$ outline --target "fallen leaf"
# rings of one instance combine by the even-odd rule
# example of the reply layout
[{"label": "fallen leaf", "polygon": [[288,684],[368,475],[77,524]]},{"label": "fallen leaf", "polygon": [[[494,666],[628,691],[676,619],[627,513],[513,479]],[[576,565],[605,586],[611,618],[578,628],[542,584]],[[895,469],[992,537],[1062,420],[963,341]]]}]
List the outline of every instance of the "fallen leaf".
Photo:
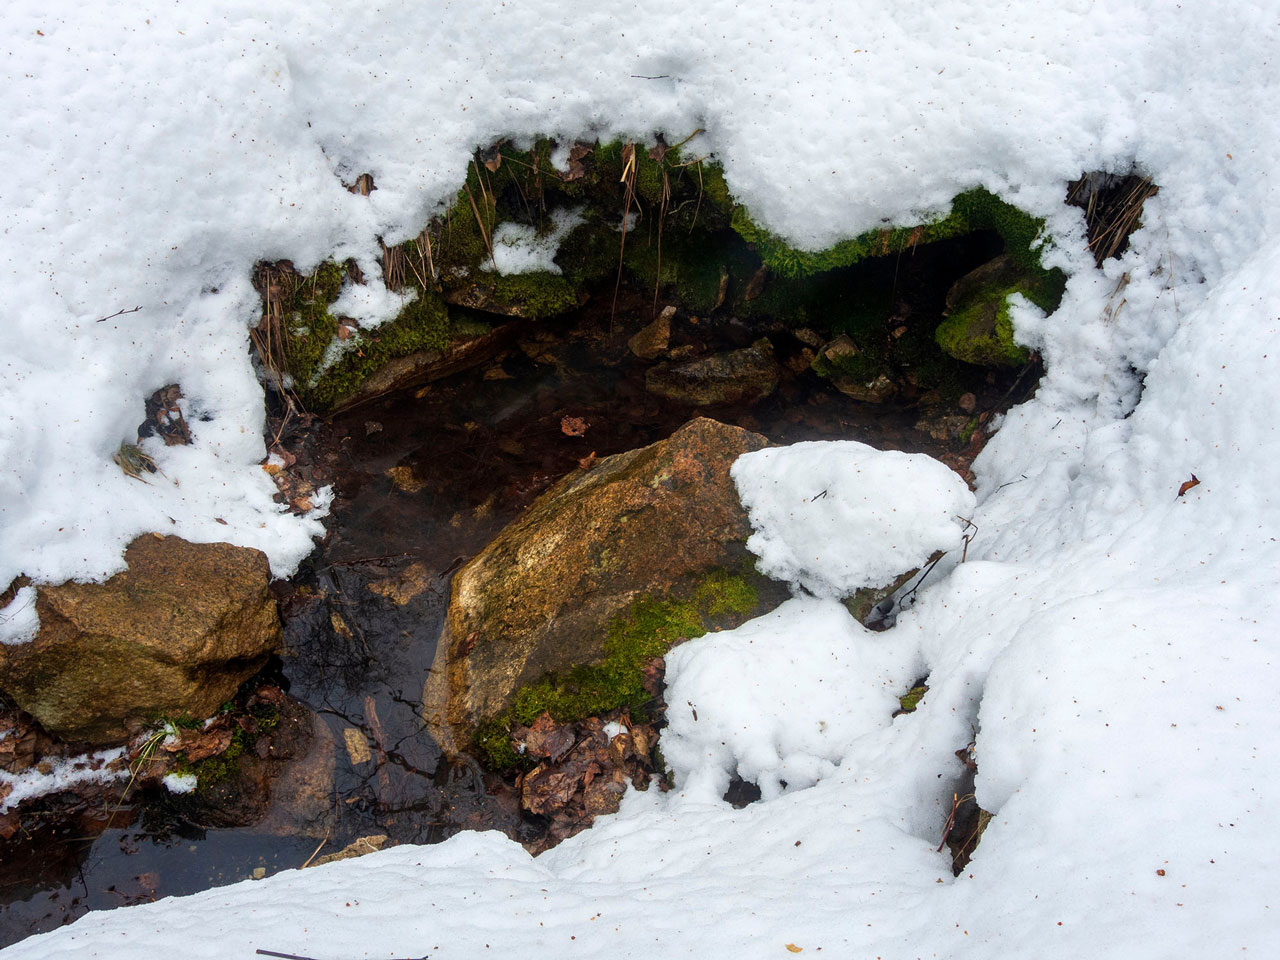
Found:
[{"label": "fallen leaf", "polygon": [[563,434],[567,436],[578,437],[585,435],[588,428],[588,423],[583,418],[566,416],[562,418],[560,426]]},{"label": "fallen leaf", "polygon": [[1199,485],[1201,483],[1194,474],[1191,474],[1190,480],[1183,482],[1180,486],[1177,493],[1177,497],[1181,497],[1191,489]]},{"label": "fallen leaf", "polygon": [[577,462],[581,470],[589,470],[595,463],[597,459],[597,455],[595,451],[592,451],[587,457],[581,458]]},{"label": "fallen leaf", "polygon": [[786,948],[789,952],[796,953],[802,952],[803,948],[798,946],[793,943],[786,944]]},{"label": "fallen leaf", "polygon": [[492,173],[496,173],[500,169],[502,160],[501,148],[501,144],[498,144],[485,151],[481,151],[479,154],[483,166]]}]

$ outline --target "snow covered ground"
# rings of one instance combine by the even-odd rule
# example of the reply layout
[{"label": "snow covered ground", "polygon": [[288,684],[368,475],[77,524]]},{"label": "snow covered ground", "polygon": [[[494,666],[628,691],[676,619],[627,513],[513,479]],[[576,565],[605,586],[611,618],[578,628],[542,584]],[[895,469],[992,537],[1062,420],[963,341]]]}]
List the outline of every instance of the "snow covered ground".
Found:
[{"label": "snow covered ground", "polygon": [[[704,698],[668,734],[682,789],[629,794],[621,812],[536,860],[496,834],[475,834],[88,918],[2,952],[8,957],[247,957],[260,948],[312,957],[782,957],[796,952],[841,957],[1267,957],[1280,955],[1280,887],[1273,879],[1280,786],[1280,714],[1274,708],[1280,520],[1272,468],[1280,459],[1280,205],[1277,201],[1280,3],[856,2],[434,3],[276,5],[242,2],[53,4],[13,0],[1,24],[0,237],[5,296],[0,309],[0,578],[102,577],[118,569],[124,543],[146,529],[262,547],[282,574],[302,558],[319,523],[281,514],[263,470],[262,395],[247,356],[253,261],[287,257],[304,267],[334,253],[372,264],[378,237],[407,238],[453,188],[473,148],[501,136],[690,133],[724,160],[731,189],[769,227],[809,246],[941,209],[956,192],[980,183],[1049,220],[1053,261],[1074,274],[1054,316],[1019,311],[1018,332],[1049,364],[1036,400],[1012,412],[981,458],[969,561],[935,581],[889,633],[868,637],[829,599],[796,599],[768,621],[684,649],[670,679]],[[1080,212],[1062,205],[1064,181],[1092,168],[1126,171],[1135,161],[1161,185],[1128,254],[1098,272],[1084,249]],[[124,477],[110,457],[140,422],[143,397],[173,380],[184,385],[196,443],[152,450],[164,477],[148,486]],[[995,815],[968,870],[954,880],[937,840],[961,769],[953,753],[976,735],[978,801]],[[768,799],[737,812],[715,792],[732,763],[775,775]],[[931,688],[916,713],[890,720],[882,707],[925,672]],[[366,171],[380,188],[366,199],[341,186]],[[724,747],[708,753],[702,722],[722,724]],[[775,771],[803,759],[804,771],[783,789]]]}]

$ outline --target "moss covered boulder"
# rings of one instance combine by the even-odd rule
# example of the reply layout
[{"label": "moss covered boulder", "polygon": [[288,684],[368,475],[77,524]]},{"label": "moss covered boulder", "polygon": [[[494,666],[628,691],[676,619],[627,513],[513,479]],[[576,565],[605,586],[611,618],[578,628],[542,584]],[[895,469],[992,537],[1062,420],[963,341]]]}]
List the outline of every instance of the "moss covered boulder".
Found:
[{"label": "moss covered boulder", "polygon": [[173,536],[144,535],[131,544],[124,555],[129,568],[104,583],[69,583],[37,588],[36,610],[41,624],[37,635],[30,643],[0,647],[0,689],[56,736],[68,741],[102,744],[120,743],[138,729],[165,717],[207,717],[233,696],[241,683],[263,666],[268,655],[279,647],[281,628],[274,600],[268,589],[270,574],[264,553],[223,543],[194,544]]},{"label": "moss covered boulder", "polygon": [[1018,293],[1047,310],[1055,309],[1061,296],[1060,274],[1030,268],[1011,255],[1004,253],[957,280],[948,293],[946,301],[947,318],[937,327],[935,335],[938,344],[949,355],[964,362],[987,366],[1021,366],[1030,358],[1027,349],[1014,341],[1012,321],[1009,312],[1009,298]]},{"label": "moss covered boulder", "polygon": [[[666,440],[602,460],[559,481],[454,577],[446,626],[424,694],[425,719],[447,750],[466,745],[480,723],[508,712],[526,690],[536,693],[526,712],[548,710],[561,717],[598,712],[626,704],[628,694],[640,690],[642,660],[661,655],[674,640],[703,633],[720,616],[742,615],[758,603],[745,543],[751,528],[728,472],[737,456],[768,445],[763,436],[701,417],[690,422]],[[578,677],[566,687],[553,679]]]}]

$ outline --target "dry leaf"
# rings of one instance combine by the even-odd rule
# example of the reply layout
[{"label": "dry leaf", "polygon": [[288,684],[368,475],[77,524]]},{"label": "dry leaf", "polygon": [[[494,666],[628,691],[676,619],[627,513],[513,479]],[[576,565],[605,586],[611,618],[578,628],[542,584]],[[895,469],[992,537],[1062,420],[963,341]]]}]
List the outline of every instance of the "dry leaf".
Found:
[{"label": "dry leaf", "polygon": [[1179,488],[1177,493],[1177,497],[1181,497],[1190,490],[1200,484],[1200,480],[1192,473],[1189,480],[1182,483]]},{"label": "dry leaf", "polygon": [[597,459],[597,455],[595,451],[593,451],[586,457],[578,459],[578,467],[583,470],[588,470],[593,467]]},{"label": "dry leaf", "polygon": [[798,946],[793,943],[786,944],[786,948],[789,952],[796,953],[802,952],[803,948]]},{"label": "dry leaf", "polygon": [[588,423],[583,418],[566,416],[562,418],[560,426],[563,434],[567,436],[578,437],[585,435],[588,428]]}]

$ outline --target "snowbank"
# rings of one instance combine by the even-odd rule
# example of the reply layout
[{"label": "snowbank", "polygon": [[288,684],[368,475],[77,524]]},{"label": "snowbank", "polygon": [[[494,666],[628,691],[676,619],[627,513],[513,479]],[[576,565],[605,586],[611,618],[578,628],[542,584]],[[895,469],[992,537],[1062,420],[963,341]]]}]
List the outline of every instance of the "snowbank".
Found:
[{"label": "snowbank", "polygon": [[[406,238],[453,188],[473,147],[502,135],[691,132],[724,159],[731,189],[771,228],[815,247],[882,222],[911,222],[978,182],[1049,220],[1050,260],[1073,273],[1061,308],[1049,318],[1019,310],[1017,335],[1044,355],[1049,370],[1034,400],[1012,412],[980,460],[969,561],[930,586],[890,633],[869,640],[818,599],[683,652],[676,682],[697,693],[671,739],[687,747],[680,790],[629,794],[620,813],[536,860],[499,836],[476,834],[102,915],[8,949],[4,957],[205,957],[249,955],[258,948],[310,956],[788,956],[787,943],[824,956],[1138,957],[1280,955],[1273,872],[1278,771],[1276,510],[1280,269],[1274,4],[1074,3],[863,2],[647,4],[306,4],[263,14],[257,3],[190,3],[163,11],[107,1],[63,16],[25,0],[5,16],[2,255],[6,269],[0,421],[0,578],[102,577],[116,569],[123,544],[146,528],[261,547],[284,572],[305,552],[317,524],[280,514],[262,470],[261,391],[248,360],[245,334],[257,311],[247,272],[254,259],[288,257],[304,268],[330,254],[372,261],[378,236]],[[1161,185],[1125,258],[1095,270],[1077,211],[1062,206],[1064,180],[1089,169],[1127,170],[1135,161]],[[194,447],[150,449],[165,477],[147,486],[120,475],[109,456],[136,427],[145,395],[176,379],[192,402]],[[974,740],[978,800],[995,815],[969,868],[955,880],[936,845],[962,771],[953,752]],[[737,812],[713,796],[731,764],[760,771],[771,797]],[[916,713],[890,720],[882,710],[919,668],[931,687]],[[777,640],[741,675],[713,650],[766,649],[766,632]],[[366,171],[380,188],[365,199],[341,186]],[[718,725],[719,741],[693,725],[692,705]]]}]

